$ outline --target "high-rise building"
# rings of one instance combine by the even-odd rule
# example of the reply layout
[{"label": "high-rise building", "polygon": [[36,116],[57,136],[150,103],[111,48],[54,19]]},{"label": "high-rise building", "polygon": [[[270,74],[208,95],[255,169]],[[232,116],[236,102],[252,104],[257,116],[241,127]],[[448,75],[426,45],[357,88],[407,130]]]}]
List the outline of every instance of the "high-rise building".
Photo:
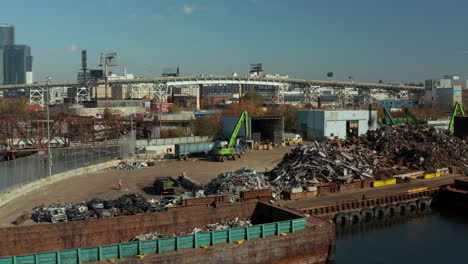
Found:
[{"label": "high-rise building", "polygon": [[14,26],[12,25],[4,24],[0,24],[0,46],[9,45],[13,45],[14,43]]},{"label": "high-rise building", "polygon": [[6,45],[14,45],[14,26],[12,25],[4,24],[0,24],[0,85],[5,83],[4,82],[4,48],[2,48]]},{"label": "high-rise building", "polygon": [[5,45],[4,48],[4,84],[19,84],[32,83],[32,64],[31,47],[24,45]]}]

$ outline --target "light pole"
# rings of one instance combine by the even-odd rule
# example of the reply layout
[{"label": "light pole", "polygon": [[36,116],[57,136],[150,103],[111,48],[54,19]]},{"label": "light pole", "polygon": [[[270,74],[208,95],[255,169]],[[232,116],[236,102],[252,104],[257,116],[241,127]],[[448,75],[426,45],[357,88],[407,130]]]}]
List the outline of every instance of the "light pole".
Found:
[{"label": "light pole", "polygon": [[52,176],[52,171],[51,173],[52,165],[52,156],[50,148],[50,114],[49,110],[50,104],[50,82],[52,78],[50,76],[46,78],[47,97],[47,135],[48,155],[48,162],[49,176]]}]

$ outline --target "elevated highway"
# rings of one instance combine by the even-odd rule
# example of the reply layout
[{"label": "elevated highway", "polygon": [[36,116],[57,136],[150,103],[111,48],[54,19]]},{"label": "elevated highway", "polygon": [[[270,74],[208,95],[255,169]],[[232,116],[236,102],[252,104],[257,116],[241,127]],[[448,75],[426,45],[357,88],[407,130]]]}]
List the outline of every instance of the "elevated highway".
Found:
[{"label": "elevated highway", "polygon": [[[350,82],[344,82],[325,80],[310,80],[289,78],[267,77],[235,76],[184,76],[178,77],[143,78],[133,79],[109,80],[109,85],[128,85],[131,90],[133,85],[142,84],[149,84],[153,86],[152,92],[156,100],[164,102],[172,87],[195,86],[202,87],[207,86],[230,85],[239,85],[240,91],[244,85],[254,85],[267,87],[274,94],[272,101],[276,103],[284,103],[284,92],[288,91],[291,87],[300,89],[304,94],[304,103],[311,103],[316,102],[320,93],[320,87],[330,87],[336,91],[336,93],[344,98],[348,96],[349,92],[353,90],[364,96],[372,97],[372,95],[381,92],[387,93],[393,97],[420,97],[424,90],[424,87],[402,85],[398,84],[385,84]],[[59,82],[49,83],[49,87],[69,87],[76,88],[76,97],[78,102],[91,99],[91,88],[105,83],[102,79],[96,82],[85,84],[78,82]],[[34,83],[31,84],[0,85],[0,91],[5,90],[13,90],[22,89],[29,90],[30,98],[31,103],[36,102],[43,105],[44,93],[47,83]]]}]

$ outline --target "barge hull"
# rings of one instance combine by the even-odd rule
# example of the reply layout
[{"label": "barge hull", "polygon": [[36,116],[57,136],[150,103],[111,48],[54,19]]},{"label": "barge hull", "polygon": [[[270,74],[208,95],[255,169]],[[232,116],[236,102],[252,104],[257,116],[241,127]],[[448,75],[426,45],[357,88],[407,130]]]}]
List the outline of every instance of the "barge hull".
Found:
[{"label": "barge hull", "polygon": [[240,244],[230,244],[218,245],[204,249],[190,249],[158,255],[154,254],[148,255],[141,259],[135,257],[121,260],[117,263],[147,263],[170,264],[176,263],[187,264],[216,264],[220,263],[233,264],[297,264],[309,264],[324,263],[331,258],[333,258],[333,254],[335,245],[335,227],[330,222],[313,217],[309,217],[308,228],[293,233],[289,233],[285,236],[274,236],[261,239],[259,238],[246,241]]}]

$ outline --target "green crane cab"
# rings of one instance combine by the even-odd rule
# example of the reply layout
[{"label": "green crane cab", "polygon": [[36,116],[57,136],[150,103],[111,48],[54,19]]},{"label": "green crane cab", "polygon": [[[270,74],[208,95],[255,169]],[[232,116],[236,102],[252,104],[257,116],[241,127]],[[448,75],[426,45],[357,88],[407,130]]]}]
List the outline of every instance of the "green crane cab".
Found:
[{"label": "green crane cab", "polygon": [[236,143],[238,134],[243,123],[245,124],[245,130],[246,140],[249,136],[249,132],[248,113],[247,111],[243,111],[236,124],[229,140],[230,141],[220,141],[216,142],[212,150],[213,160],[217,161],[221,161],[223,162],[229,159],[234,160],[241,158],[241,154],[245,154],[246,148],[239,143]]}]

